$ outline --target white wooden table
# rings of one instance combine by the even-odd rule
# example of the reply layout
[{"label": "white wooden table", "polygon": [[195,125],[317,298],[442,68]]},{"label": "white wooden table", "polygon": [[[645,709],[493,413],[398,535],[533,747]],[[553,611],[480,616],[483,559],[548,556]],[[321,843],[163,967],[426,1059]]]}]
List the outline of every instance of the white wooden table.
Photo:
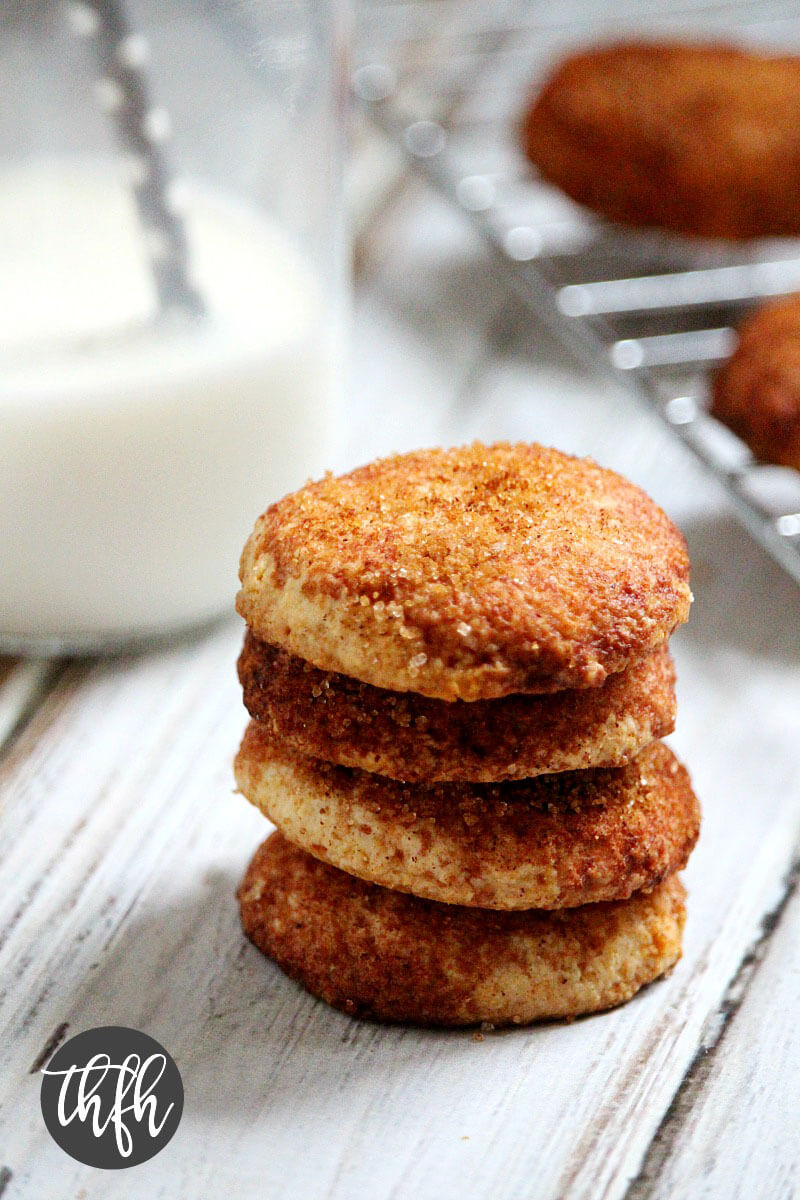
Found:
[{"label": "white wooden table", "polygon": [[[99,662],[5,664],[0,685],[0,731],[5,739],[0,820],[0,1194],[4,1200],[82,1197],[388,1200],[574,1200],[579,1197],[781,1198],[800,1194],[800,899],[796,891],[800,829],[800,593],[738,529],[718,492],[653,421],[576,369],[506,293],[460,219],[416,183],[405,184],[361,246],[352,389],[340,466],[394,449],[474,438],[534,438],[594,456],[643,483],[682,525],[691,544],[696,598],[691,624],[675,638],[681,716],[673,744],[690,767],[706,813],[701,841],[686,874],[690,895],[684,958],[672,975],[619,1011],[575,1022],[484,1035],[383,1028],[350,1020],[308,997],[242,939],[233,889],[267,824],[233,790],[230,761],[245,720],[233,669],[242,630],[232,620],[199,641],[153,654]],[[156,1036],[177,1059],[187,1091],[182,1125],[164,1153],[131,1171],[101,1173],[73,1162],[49,1139],[39,1114],[39,1077],[29,1069],[59,1037],[107,1023],[132,1025]]]}]

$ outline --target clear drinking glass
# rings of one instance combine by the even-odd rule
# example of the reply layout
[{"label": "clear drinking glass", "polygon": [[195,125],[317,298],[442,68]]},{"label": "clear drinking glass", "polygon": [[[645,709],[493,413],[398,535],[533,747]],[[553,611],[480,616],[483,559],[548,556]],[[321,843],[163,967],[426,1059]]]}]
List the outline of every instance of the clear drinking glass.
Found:
[{"label": "clear drinking glass", "polygon": [[43,651],[98,650],[195,626],[231,609],[239,551],[258,511],[326,465],[340,370],[345,285],[341,182],[346,94],[345,0],[98,0],[16,0],[0,15],[0,70],[6,98],[0,122],[0,647]]}]

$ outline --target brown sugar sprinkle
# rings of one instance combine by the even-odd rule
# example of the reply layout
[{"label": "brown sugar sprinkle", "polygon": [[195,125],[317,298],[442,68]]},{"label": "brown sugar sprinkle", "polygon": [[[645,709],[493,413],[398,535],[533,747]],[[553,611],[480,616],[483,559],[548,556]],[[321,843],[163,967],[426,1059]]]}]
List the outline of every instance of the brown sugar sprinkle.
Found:
[{"label": "brown sugar sprinkle", "polygon": [[689,613],[688,562],[684,539],[663,512],[635,485],[593,463],[540,445],[476,444],[455,449],[422,451],[381,459],[341,477],[329,475],[272,505],[259,519],[243,553],[238,609],[258,636],[325,669],[337,670],[378,686],[415,691],[449,700],[487,698],[516,692],[594,686],[661,643]]},{"label": "brown sugar sprinkle", "polygon": [[574,689],[547,695],[515,695],[492,700],[448,703],[409,692],[391,692],[333,672],[322,672],[301,659],[260,641],[248,630],[237,668],[249,714],[301,754],[407,781],[464,780],[502,780],[598,766],[622,766],[651,741],[672,732],[675,713],[674,668],[667,647],[661,647],[626,670],[610,677],[602,688]]},{"label": "brown sugar sprinkle", "polygon": [[263,951],[314,994],[347,1013],[382,1020],[446,1026],[475,1025],[480,1031],[554,1017],[567,1018],[619,1004],[671,967],[678,958],[685,912],[683,887],[675,877],[624,902],[590,905],[563,912],[489,912],[420,900],[354,879],[292,847],[280,834],[273,834],[258,850],[238,891],[244,932]]},{"label": "brown sugar sprinkle", "polygon": [[656,741],[625,768],[568,772],[500,784],[471,783],[405,784],[363,771],[334,766],[290,752],[254,721],[250,723],[235,763],[236,778],[243,793],[293,842],[342,870],[390,888],[449,903],[492,909],[559,908],[625,897],[683,868],[699,834],[700,812],[688,775],[664,744]]}]

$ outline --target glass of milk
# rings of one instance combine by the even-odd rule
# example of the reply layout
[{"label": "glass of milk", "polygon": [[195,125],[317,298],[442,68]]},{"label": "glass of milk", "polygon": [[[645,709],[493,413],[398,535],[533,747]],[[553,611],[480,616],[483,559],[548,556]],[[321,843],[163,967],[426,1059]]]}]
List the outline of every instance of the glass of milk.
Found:
[{"label": "glass of milk", "polygon": [[9,103],[0,115],[0,650],[60,653],[107,650],[195,628],[232,610],[239,550],[258,511],[329,464],[342,352],[345,251],[340,190],[345,98],[342,0],[174,0],[18,1],[0,22],[0,69]]}]

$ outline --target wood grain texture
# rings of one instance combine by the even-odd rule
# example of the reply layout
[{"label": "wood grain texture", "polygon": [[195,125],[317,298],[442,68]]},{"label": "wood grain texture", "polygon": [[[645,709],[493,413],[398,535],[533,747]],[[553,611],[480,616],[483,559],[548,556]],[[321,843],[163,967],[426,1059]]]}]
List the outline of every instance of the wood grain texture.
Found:
[{"label": "wood grain texture", "polygon": [[790,1200],[800,1193],[800,1034],[796,1017],[800,1003],[800,894],[797,889],[800,861],[789,880],[794,889],[776,913],[777,927],[769,923],[757,955],[744,963],[729,992],[713,1046],[696,1061],[649,1152],[643,1172],[631,1192],[631,1200],[648,1197],[652,1200],[687,1194],[708,1200],[721,1195],[737,1200],[763,1195],[780,1200]]},{"label": "wood grain texture", "polygon": [[[772,905],[800,838],[800,630],[797,591],[732,522],[717,492],[653,422],[566,361],[556,345],[507,299],[459,218],[415,188],[401,198],[371,244],[356,309],[355,381],[342,466],[381,452],[439,441],[531,437],[592,454],[642,483],[683,525],[689,537],[697,598],[690,625],[675,638],[680,722],[671,743],[690,767],[705,811],[705,828],[685,879],[690,891],[685,957],[671,976],[616,1013],[485,1037],[358,1025],[307,996],[242,940],[233,892],[250,853],[268,826],[233,790],[230,762],[245,722],[233,671],[241,630],[236,624],[170,651],[66,669],[2,762],[0,847],[0,1161],[11,1173],[2,1200],[119,1197],[191,1198],[228,1192],[246,1200],[378,1200],[622,1198],[719,1011],[729,984]],[[183,1074],[187,1098],[182,1126],[164,1153],[130,1173],[99,1173],[67,1160],[42,1128],[34,1063],[53,1036],[112,1021],[144,1029],[168,1046]],[[780,1186],[796,1168],[792,1129],[747,1072],[747,1053],[767,1021],[777,1036],[761,1062],[779,1096],[798,1078],[790,1014],[777,1026],[772,996],[794,997],[788,911],[752,990],[719,1046],[707,1087],[725,1100],[697,1098],[698,1132],[683,1124],[663,1178],[676,1180],[671,1194],[695,1195],[694,1184],[705,1172],[717,1197],[732,1195],[722,1159],[707,1176],[708,1145],[732,1122],[736,1103],[760,1106],[760,1126],[780,1161]]]},{"label": "wood grain texture", "polygon": [[11,658],[0,659],[0,751],[46,691],[48,684],[58,672],[58,667],[47,660],[32,658],[28,660]]}]

